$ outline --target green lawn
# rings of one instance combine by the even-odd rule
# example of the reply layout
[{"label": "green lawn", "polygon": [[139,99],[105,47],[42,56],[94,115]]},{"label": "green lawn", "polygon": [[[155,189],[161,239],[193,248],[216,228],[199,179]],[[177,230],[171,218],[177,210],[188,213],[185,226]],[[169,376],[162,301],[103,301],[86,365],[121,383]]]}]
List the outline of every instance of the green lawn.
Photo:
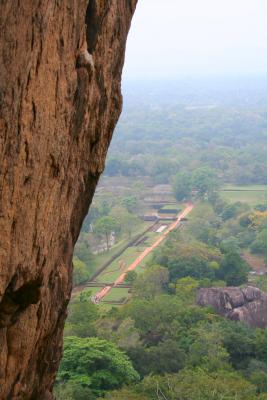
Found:
[{"label": "green lawn", "polygon": [[177,210],[177,214],[180,210],[181,212],[182,207],[180,205],[176,204],[167,204],[169,205],[165,205],[160,209],[165,210]]},{"label": "green lawn", "polygon": [[266,191],[267,189],[267,185],[224,185],[222,189],[222,191],[226,190],[243,191]]},{"label": "green lawn", "polygon": [[[111,283],[115,281],[132,262],[138,257],[139,253],[138,247],[129,247],[121,256],[110,264],[109,267],[98,276],[97,279],[98,282],[104,282]],[[124,267],[120,268],[120,264],[124,263]]]},{"label": "green lawn", "polygon": [[151,253],[143,260],[142,261],[136,269],[135,271],[138,273],[142,273],[147,265],[153,258],[153,252]]},{"label": "green lawn", "polygon": [[267,202],[267,186],[262,185],[248,186],[240,186],[226,185],[220,192],[223,199],[230,202],[243,202],[253,206],[258,204]]},{"label": "green lawn", "polygon": [[[89,293],[90,291],[91,295],[94,295],[102,289],[99,287],[87,287],[81,292],[85,293],[83,292]],[[72,301],[79,296],[80,293],[75,293],[72,298],[71,301]]]},{"label": "green lawn", "polygon": [[91,295],[94,295],[101,290],[101,287],[89,287],[84,290],[87,292],[91,292]]},{"label": "green lawn", "polygon": [[129,295],[129,289],[125,288],[113,288],[108,294],[105,298],[104,300],[107,301],[124,301]]}]

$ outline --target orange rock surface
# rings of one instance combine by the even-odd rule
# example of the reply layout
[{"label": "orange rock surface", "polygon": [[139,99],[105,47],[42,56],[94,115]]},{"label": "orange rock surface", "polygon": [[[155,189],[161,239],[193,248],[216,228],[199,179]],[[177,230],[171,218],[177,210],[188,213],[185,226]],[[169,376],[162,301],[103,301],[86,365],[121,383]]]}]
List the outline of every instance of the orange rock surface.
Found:
[{"label": "orange rock surface", "polygon": [[44,0],[36,1],[32,0],[16,1],[7,0],[0,2],[0,218],[0,400],[30,399],[39,400],[52,398],[52,389],[62,352],[62,333],[71,291],[73,249],[84,217],[88,210],[99,176],[103,170],[107,151],[122,105],[120,85],[127,35],[137,0],[66,0],[58,1]]}]

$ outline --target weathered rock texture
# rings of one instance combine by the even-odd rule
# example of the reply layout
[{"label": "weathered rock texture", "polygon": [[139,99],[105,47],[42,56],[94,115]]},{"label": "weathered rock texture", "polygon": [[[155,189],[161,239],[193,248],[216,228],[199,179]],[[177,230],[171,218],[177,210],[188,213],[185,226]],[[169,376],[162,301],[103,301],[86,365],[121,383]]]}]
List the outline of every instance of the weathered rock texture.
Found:
[{"label": "weathered rock texture", "polygon": [[62,332],[71,290],[72,259],[73,249],[84,217],[87,212],[100,174],[103,170],[105,157],[121,108],[120,82],[127,35],[137,0],[7,0],[0,3],[0,217],[0,399],[49,399],[61,355]]},{"label": "weathered rock texture", "polygon": [[204,288],[199,290],[197,301],[199,305],[206,306],[211,306],[221,315],[236,321],[242,321],[253,327],[260,327],[262,328],[267,326],[267,294],[255,287],[248,286],[247,288],[241,289],[236,287],[218,288]]}]

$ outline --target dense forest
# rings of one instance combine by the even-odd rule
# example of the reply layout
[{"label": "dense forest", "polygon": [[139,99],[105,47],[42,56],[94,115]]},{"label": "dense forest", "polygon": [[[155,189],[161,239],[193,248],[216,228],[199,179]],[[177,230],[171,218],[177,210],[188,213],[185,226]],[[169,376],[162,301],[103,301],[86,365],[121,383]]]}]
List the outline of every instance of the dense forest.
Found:
[{"label": "dense forest", "polygon": [[[80,290],[70,303],[68,320],[65,329],[64,354],[57,380],[55,391],[57,400],[93,400],[97,399],[130,400],[267,400],[267,328],[252,327],[242,322],[231,321],[218,315],[213,308],[197,306],[196,298],[199,288],[254,285],[267,292],[267,278],[265,274],[251,271],[250,256],[260,259],[264,272],[267,262],[267,200],[266,191],[267,177],[267,89],[261,80],[237,80],[229,79],[220,82],[209,80],[168,83],[126,84],[125,108],[111,147],[104,177],[83,227],[74,258],[74,278],[77,284],[86,281],[112,251],[112,239],[130,241],[137,231],[146,228],[141,217],[148,206],[144,200],[155,184],[170,184],[174,203],[182,208],[184,203],[189,201],[195,203],[195,208],[179,229],[173,231],[147,261],[143,270],[128,272],[125,279],[130,286],[130,295],[125,303],[118,306],[92,304],[90,289]],[[105,244],[105,251],[97,255],[92,252],[93,239]]]},{"label": "dense forest", "polygon": [[208,166],[216,170],[220,178],[228,183],[245,184],[267,184],[267,112],[266,108],[267,90],[266,82],[262,79],[226,79],[216,80],[208,79],[161,83],[147,82],[140,84],[131,83],[125,84],[125,94],[124,111],[113,139],[105,172],[109,176],[119,175],[128,176],[150,175],[156,183],[166,183],[176,171],[184,170],[188,172],[194,171],[198,166]]},{"label": "dense forest", "polygon": [[[225,320],[218,316],[211,308],[203,309],[195,303],[196,291],[201,287],[221,286],[230,285],[236,286],[246,284],[249,278],[249,268],[240,255],[241,238],[247,234],[247,211],[243,206],[232,216],[225,217],[225,212],[216,212],[216,205],[205,201],[194,212],[188,224],[180,231],[176,231],[155,254],[143,274],[132,276],[133,284],[131,300],[123,307],[104,310],[90,302],[90,292],[85,291],[72,302],[65,331],[65,353],[58,378],[59,399],[70,397],[74,399],[93,399],[103,396],[108,399],[191,399],[195,400],[214,399],[267,399],[267,329],[250,328],[242,323]],[[260,277],[256,283],[261,287],[267,289],[266,277]],[[110,394],[109,390],[123,388]],[[266,225],[266,217],[260,224]],[[255,211],[254,215],[258,218],[259,212]]]}]

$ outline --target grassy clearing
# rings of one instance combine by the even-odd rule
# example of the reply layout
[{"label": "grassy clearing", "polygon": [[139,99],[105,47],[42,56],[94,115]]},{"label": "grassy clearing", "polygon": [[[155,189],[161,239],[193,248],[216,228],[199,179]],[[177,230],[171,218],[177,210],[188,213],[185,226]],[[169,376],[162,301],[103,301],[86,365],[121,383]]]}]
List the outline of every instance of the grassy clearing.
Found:
[{"label": "grassy clearing", "polygon": [[87,293],[88,292],[91,292],[91,295],[94,295],[102,289],[99,287],[89,287],[85,289]]},{"label": "grassy clearing", "polygon": [[267,191],[267,185],[225,185],[224,187],[223,185],[222,191],[259,191]]},{"label": "grassy clearing", "polygon": [[248,191],[244,190],[240,191],[220,192],[223,199],[232,203],[239,201],[242,203],[246,203],[252,206],[254,206],[261,203],[266,203],[267,201],[267,189],[265,192],[264,190],[260,191],[252,190],[254,191],[247,190]]},{"label": "grassy clearing", "polygon": [[121,256],[109,265],[109,267],[98,276],[97,279],[98,282],[102,282],[113,283],[125,270],[138,256],[138,247],[129,247]]},{"label": "grassy clearing", "polygon": [[177,210],[177,214],[180,210],[181,211],[182,206],[181,208],[180,204],[167,204],[169,205],[164,205],[162,208],[162,210]]},{"label": "grassy clearing", "polygon": [[[99,287],[84,287],[83,292],[82,290],[83,294],[84,292],[89,293],[92,295],[94,295],[102,289]],[[73,291],[72,296],[71,302],[72,301],[78,297],[81,292],[78,292]]]},{"label": "grassy clearing", "polygon": [[104,300],[107,301],[124,301],[129,295],[129,289],[125,288],[113,288],[108,294],[105,298]]},{"label": "grassy clearing", "polygon": [[151,253],[143,260],[142,260],[138,267],[137,267],[135,271],[138,273],[140,273],[144,272],[145,267],[146,269],[147,264],[151,262],[153,258],[153,253]]},{"label": "grassy clearing", "polygon": [[241,186],[243,187],[235,186],[237,187],[232,186],[231,189],[225,189],[221,191],[221,195],[223,199],[232,203],[237,202],[241,202],[246,203],[252,206],[262,203],[263,203],[267,202],[267,186],[246,186],[248,187]]}]

